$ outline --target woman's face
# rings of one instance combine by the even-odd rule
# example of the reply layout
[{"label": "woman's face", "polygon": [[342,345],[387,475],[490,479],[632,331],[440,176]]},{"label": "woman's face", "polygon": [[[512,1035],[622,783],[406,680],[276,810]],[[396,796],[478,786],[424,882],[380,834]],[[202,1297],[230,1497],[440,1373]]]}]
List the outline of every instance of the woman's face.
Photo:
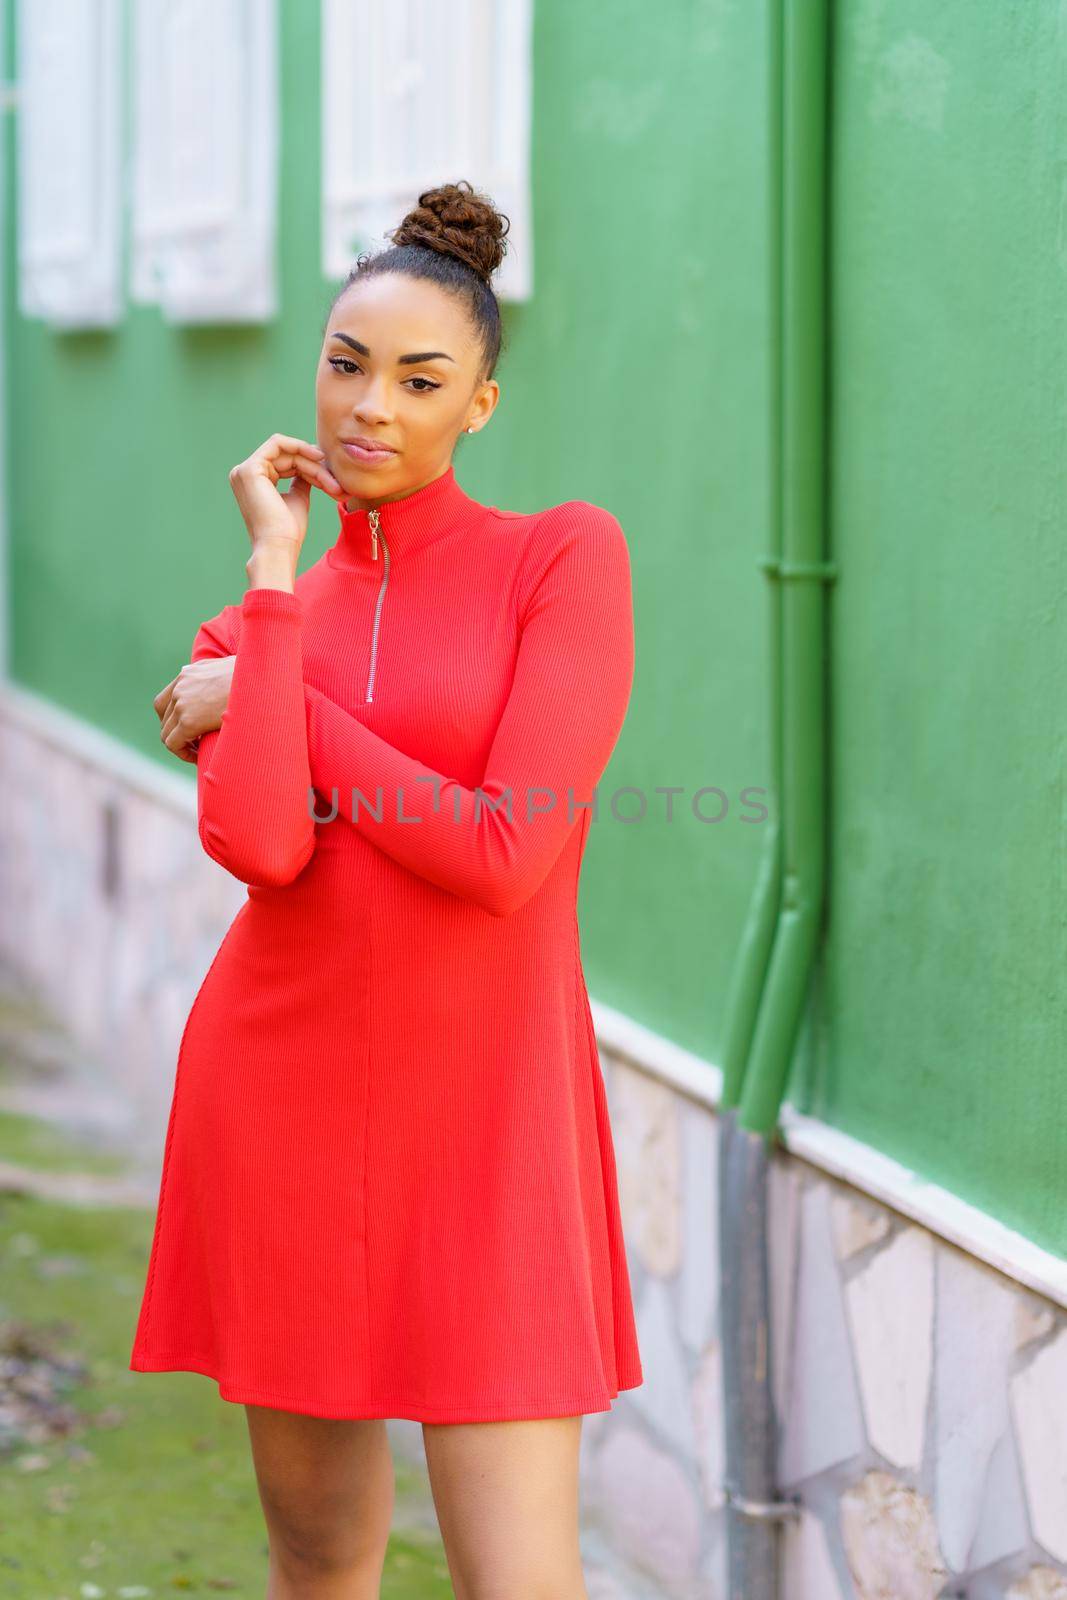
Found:
[{"label": "woman's face", "polygon": [[[349,509],[365,509],[421,488],[448,468],[458,436],[469,426],[479,429],[490,417],[500,393],[496,380],[480,381],[481,350],[462,302],[435,284],[387,272],[352,285],[339,299],[328,321],[316,376],[317,442],[326,453],[326,465],[346,491]],[[361,459],[344,444],[360,438],[393,448],[376,459]]]}]

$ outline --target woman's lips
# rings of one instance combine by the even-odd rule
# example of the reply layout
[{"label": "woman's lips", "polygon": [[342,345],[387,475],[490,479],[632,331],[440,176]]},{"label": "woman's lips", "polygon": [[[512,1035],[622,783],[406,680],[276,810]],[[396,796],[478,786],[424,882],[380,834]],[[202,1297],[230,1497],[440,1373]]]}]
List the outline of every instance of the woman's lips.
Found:
[{"label": "woman's lips", "polygon": [[342,446],[351,458],[365,464],[372,465],[379,464],[392,460],[397,452],[390,449],[372,449],[356,444],[342,441]]}]

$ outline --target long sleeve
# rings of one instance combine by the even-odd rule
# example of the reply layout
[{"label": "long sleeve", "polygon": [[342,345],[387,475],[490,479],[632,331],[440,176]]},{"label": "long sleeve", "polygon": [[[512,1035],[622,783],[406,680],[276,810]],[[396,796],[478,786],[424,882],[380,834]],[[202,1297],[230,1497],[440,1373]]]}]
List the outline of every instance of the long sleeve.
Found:
[{"label": "long sleeve", "polygon": [[[198,830],[205,851],[239,880],[253,886],[279,886],[291,882],[305,866],[315,849],[315,825],[309,809],[310,780],[302,679],[302,607],[298,596],[279,589],[256,588],[245,591],[240,607],[229,607],[199,628],[192,651],[192,661],[236,653],[229,697],[219,728],[201,736],[197,752]],[[240,628],[235,653],[226,613]]]},{"label": "long sleeve", "polygon": [[339,813],[404,867],[500,916],[512,913],[533,895],[560,854],[571,831],[592,807],[594,790],[615,747],[627,710],[635,668],[630,563],[625,536],[615,517],[600,508],[582,503],[568,507],[568,531],[535,573],[520,607],[521,636],[512,685],[478,787],[473,790],[405,755],[312,686],[305,686],[308,755],[313,785]]}]

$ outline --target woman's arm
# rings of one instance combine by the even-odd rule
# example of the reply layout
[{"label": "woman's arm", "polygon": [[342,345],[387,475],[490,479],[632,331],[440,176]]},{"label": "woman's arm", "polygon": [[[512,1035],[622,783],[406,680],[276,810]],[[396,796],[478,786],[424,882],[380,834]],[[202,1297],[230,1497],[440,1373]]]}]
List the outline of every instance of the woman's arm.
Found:
[{"label": "woman's arm", "polygon": [[[243,597],[238,621],[227,607],[239,637],[226,706],[219,727],[202,735],[197,753],[199,835],[207,853],[241,881],[258,887],[290,884],[309,862],[315,847],[315,824],[308,805],[311,797],[302,678],[301,605],[294,592],[297,560],[306,534],[312,483],[336,498],[344,491],[325,465],[323,448],[291,435],[274,433],[253,454],[230,470],[229,479],[253,547],[245,568],[250,584]],[[225,627],[212,633],[210,623],[197,634],[193,656],[233,651]],[[284,493],[277,488],[281,479],[292,479],[292,487]]]},{"label": "woman's arm", "polygon": [[309,809],[310,779],[307,750],[301,652],[301,604],[295,595],[279,588],[256,587],[246,590],[240,606],[230,606],[199,628],[192,650],[191,661],[235,654],[228,703],[217,729],[201,734],[197,754],[198,830],[205,851],[239,880],[253,886],[288,885],[305,867],[315,849],[315,825]]},{"label": "woman's arm", "polygon": [[312,686],[305,686],[308,756],[312,784],[330,803],[336,788],[338,814],[406,868],[500,916],[513,912],[539,888],[590,803],[622,728],[632,687],[634,652],[630,563],[624,532],[612,514],[582,501],[566,506],[567,529],[522,607],[520,644],[511,691],[492,743],[481,785],[473,791],[402,753]]}]

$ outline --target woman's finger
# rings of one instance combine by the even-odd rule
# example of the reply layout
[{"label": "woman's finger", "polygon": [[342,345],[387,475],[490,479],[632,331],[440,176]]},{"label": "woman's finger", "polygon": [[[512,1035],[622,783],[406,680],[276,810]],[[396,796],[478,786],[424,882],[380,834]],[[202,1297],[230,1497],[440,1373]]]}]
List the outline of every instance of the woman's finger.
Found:
[{"label": "woman's finger", "polygon": [[277,479],[287,479],[299,475],[323,489],[332,496],[339,496],[345,492],[339,482],[327,468],[298,454],[284,454],[267,462]]},{"label": "woman's finger", "polygon": [[193,740],[189,741],[176,725],[170,728],[162,737],[162,741],[171,753],[184,760],[196,761],[196,750],[199,736]]},{"label": "woman's finger", "polygon": [[[171,743],[178,720],[178,714],[174,709],[172,703],[161,723],[160,736],[162,743],[169,749],[174,749]],[[186,742],[181,739],[180,743]]]},{"label": "woman's finger", "polygon": [[[272,479],[291,477],[296,470],[314,472],[320,468],[319,459],[293,451],[279,451],[257,457],[259,464]],[[251,461],[255,462],[257,458],[253,457]]]},{"label": "woman's finger", "polygon": [[266,440],[249,459],[249,463],[257,463],[276,488],[279,479],[292,478],[298,471],[333,497],[338,497],[345,493],[339,482],[323,463],[326,453],[321,447],[299,437],[276,433]]},{"label": "woman's finger", "polygon": [[294,436],[275,433],[260,447],[256,454],[272,457],[284,453],[303,455],[316,460],[324,458],[325,452],[318,445]]},{"label": "woman's finger", "polygon": [[169,706],[174,687],[177,680],[175,677],[153,698],[153,707],[160,718],[164,717]]},{"label": "woman's finger", "polygon": [[177,696],[173,696],[161,724],[161,739],[174,753],[187,742],[190,736],[188,728],[183,725],[183,717]]}]

